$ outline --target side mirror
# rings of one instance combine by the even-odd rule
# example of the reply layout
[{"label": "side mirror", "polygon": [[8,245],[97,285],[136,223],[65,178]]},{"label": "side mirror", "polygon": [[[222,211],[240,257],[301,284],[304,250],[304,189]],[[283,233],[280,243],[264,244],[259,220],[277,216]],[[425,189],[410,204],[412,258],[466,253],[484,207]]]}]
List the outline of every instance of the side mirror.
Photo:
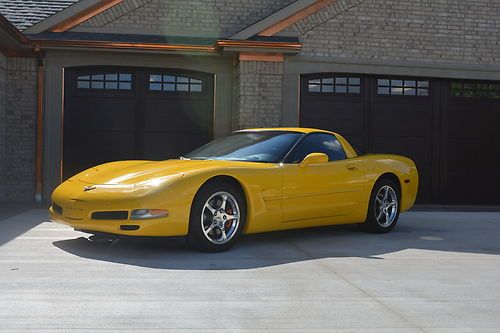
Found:
[{"label": "side mirror", "polygon": [[323,164],[328,162],[329,158],[326,154],[322,153],[311,153],[305,157],[299,165],[299,167],[304,168],[308,166],[308,165],[317,164]]}]

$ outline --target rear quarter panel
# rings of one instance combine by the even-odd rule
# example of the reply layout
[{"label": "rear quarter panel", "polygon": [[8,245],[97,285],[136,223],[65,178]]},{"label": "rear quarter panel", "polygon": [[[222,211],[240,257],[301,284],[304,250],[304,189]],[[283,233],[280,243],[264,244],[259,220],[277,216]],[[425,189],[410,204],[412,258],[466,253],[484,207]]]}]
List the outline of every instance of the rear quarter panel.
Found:
[{"label": "rear quarter panel", "polygon": [[404,212],[411,208],[415,202],[418,190],[418,171],[413,161],[409,158],[397,155],[381,154],[374,155],[367,155],[356,158],[362,160],[365,170],[368,190],[366,194],[368,199],[375,184],[384,174],[393,174],[398,178],[401,191],[401,211]]}]

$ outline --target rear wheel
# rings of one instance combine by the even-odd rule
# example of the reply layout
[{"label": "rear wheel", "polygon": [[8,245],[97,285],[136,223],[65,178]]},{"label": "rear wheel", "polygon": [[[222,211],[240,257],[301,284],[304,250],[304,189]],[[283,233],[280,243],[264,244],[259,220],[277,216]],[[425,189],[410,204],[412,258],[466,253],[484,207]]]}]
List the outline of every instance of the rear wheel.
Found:
[{"label": "rear wheel", "polygon": [[236,187],[228,183],[218,181],[206,184],[199,191],[194,200],[191,211],[189,230],[187,238],[188,245],[194,249],[206,252],[222,252],[232,247],[237,240],[244,226],[246,219],[246,204],[242,194]]},{"label": "rear wheel", "polygon": [[366,221],[360,226],[365,230],[374,233],[386,233],[391,231],[396,225],[398,221],[400,210],[400,190],[396,183],[392,180],[387,178],[383,178],[376,183],[372,191]]}]

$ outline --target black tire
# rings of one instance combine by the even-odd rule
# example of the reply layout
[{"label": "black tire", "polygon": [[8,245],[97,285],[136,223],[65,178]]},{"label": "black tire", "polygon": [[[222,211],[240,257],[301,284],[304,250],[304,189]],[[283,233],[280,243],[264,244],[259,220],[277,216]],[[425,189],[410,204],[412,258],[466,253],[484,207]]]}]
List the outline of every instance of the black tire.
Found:
[{"label": "black tire", "polygon": [[[400,212],[401,197],[399,185],[389,178],[383,178],[377,181],[372,190],[367,214],[366,221],[359,226],[366,232],[381,234],[387,233],[393,230],[398,221]],[[388,213],[390,218],[387,218],[387,214],[385,214],[383,209],[381,209],[382,205],[380,201],[384,194],[387,188],[392,190],[396,197],[395,201],[397,204],[393,213],[392,206],[386,210],[392,209]],[[392,195],[389,189],[388,196]],[[394,200],[390,201],[394,203]]]},{"label": "black tire", "polygon": [[[188,246],[195,250],[205,252],[222,252],[231,248],[238,239],[246,223],[246,201],[243,194],[240,190],[230,183],[221,181],[214,181],[206,184],[199,190],[194,199],[191,209],[188,235],[187,240]],[[227,193],[230,197],[225,200],[230,206],[223,213],[220,207],[212,207],[212,205],[216,206],[223,201],[217,196],[221,193]],[[222,228],[219,226],[214,226],[212,230],[206,235],[204,231],[209,229],[216,224],[216,218],[219,223],[224,223],[224,232],[232,230],[231,234],[227,234],[227,241],[222,241]],[[237,219],[230,220],[222,217],[227,216],[236,216],[239,208],[239,219],[237,225],[232,223]],[[205,206],[211,198],[212,201],[211,208],[217,208],[215,214]],[[226,230],[228,222],[232,229]],[[222,243],[217,243],[219,236]],[[234,207],[234,201],[237,205]]]}]

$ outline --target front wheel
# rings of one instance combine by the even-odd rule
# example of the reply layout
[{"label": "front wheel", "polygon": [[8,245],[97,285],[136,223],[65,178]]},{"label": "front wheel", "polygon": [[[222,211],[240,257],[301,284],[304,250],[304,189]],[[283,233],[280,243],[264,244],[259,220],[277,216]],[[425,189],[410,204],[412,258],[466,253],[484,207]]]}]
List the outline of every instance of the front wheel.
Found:
[{"label": "front wheel", "polygon": [[360,226],[365,230],[374,233],[388,233],[395,227],[398,221],[400,210],[400,190],[396,183],[390,179],[380,179],[375,185],[372,191],[366,221]]},{"label": "front wheel", "polygon": [[230,248],[237,240],[244,226],[246,219],[246,203],[241,192],[231,184],[223,182],[213,182],[205,185],[199,191],[194,200],[191,211],[189,230],[187,238],[188,245],[192,248],[200,251],[209,252],[221,252]]}]

